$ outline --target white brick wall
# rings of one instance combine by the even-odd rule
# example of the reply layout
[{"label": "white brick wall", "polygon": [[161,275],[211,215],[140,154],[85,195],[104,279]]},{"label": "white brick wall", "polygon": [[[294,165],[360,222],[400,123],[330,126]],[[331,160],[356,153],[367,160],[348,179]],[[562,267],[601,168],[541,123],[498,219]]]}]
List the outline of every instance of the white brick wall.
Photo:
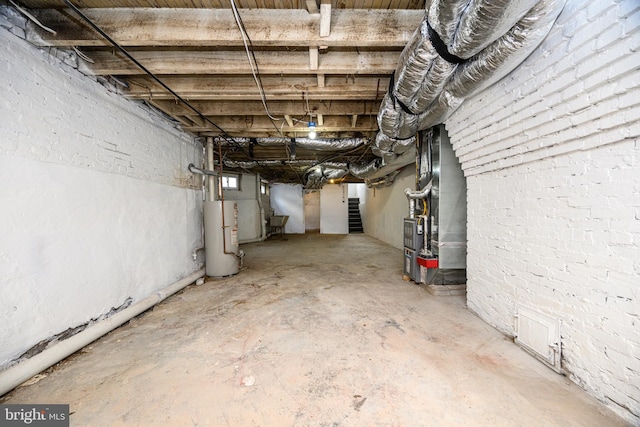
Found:
[{"label": "white brick wall", "polygon": [[570,0],[548,38],[518,69],[491,88],[468,100],[445,124],[468,181],[468,307],[509,336],[515,333],[515,312],[520,304],[561,320],[563,367],[570,378],[629,420],[640,423],[640,211],[640,3],[634,0],[602,1]]},{"label": "white brick wall", "polygon": [[6,30],[12,24],[0,16],[0,242],[0,369],[39,341],[99,317],[130,298],[135,302],[199,269],[203,261],[193,262],[191,251],[201,245],[201,194],[186,167],[189,162],[200,163],[202,147],[191,137],[140,105],[126,100],[61,62],[53,52],[37,50]]}]

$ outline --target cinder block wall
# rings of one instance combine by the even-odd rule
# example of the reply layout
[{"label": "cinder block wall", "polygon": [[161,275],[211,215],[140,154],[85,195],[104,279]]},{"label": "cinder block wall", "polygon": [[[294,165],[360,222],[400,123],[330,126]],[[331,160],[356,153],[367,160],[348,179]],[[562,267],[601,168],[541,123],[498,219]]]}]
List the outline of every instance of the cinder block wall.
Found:
[{"label": "cinder block wall", "polygon": [[[0,217],[0,370],[40,341],[103,316],[111,310],[137,301],[201,268],[202,260],[194,261],[191,254],[195,247],[201,246],[201,194],[194,179],[186,170],[188,162],[201,163],[201,146],[192,138],[141,106],[108,91],[94,80],[57,60],[55,50],[43,51],[34,48],[5,29],[10,24],[3,19],[0,30]],[[21,34],[19,25],[11,31]]]},{"label": "cinder block wall", "polygon": [[640,223],[640,3],[634,0],[588,1],[570,0],[548,38],[516,71],[491,88],[468,100],[445,124],[468,181],[468,307],[507,335],[515,334],[515,311],[523,305],[560,320],[563,366],[569,378],[634,423],[640,422]]}]

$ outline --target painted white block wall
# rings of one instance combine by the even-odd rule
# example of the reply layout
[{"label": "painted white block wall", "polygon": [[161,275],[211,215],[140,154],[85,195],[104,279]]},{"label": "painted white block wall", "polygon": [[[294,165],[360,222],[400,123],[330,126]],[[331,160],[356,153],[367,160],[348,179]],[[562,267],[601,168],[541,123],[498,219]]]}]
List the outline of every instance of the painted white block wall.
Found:
[{"label": "painted white block wall", "polygon": [[37,50],[0,27],[0,81],[4,82],[0,96],[0,212],[0,369],[40,341],[98,318],[129,299],[134,303],[201,268],[203,259],[193,262],[191,251],[202,244],[201,195],[193,178],[186,170],[187,163],[201,163],[201,149],[190,136],[181,132],[144,108],[108,91],[93,80],[62,64],[46,52]]},{"label": "painted white block wall", "polygon": [[304,234],[305,230],[303,195],[302,184],[273,184],[271,187],[270,197],[271,207],[274,211],[276,215],[288,215],[289,217],[284,232],[290,234]]},{"label": "painted white block wall", "polygon": [[[415,189],[415,166],[411,165],[405,168],[400,172],[391,186],[380,188],[367,188],[364,200],[364,208],[362,217],[364,232],[368,235],[391,245],[399,249],[403,249],[403,218],[408,215],[409,207],[408,201],[404,193],[405,188]],[[402,264],[402,258],[398,262]]]},{"label": "painted white block wall", "polygon": [[347,185],[329,184],[323,186],[320,192],[320,234],[349,234],[348,217],[348,190]]},{"label": "painted white block wall", "polygon": [[445,124],[468,181],[468,307],[507,335],[515,335],[514,312],[522,305],[560,320],[563,367],[571,379],[633,423],[640,423],[640,195],[640,4],[635,0],[622,0],[609,2],[570,0],[548,38],[518,69],[491,88],[468,100]]}]

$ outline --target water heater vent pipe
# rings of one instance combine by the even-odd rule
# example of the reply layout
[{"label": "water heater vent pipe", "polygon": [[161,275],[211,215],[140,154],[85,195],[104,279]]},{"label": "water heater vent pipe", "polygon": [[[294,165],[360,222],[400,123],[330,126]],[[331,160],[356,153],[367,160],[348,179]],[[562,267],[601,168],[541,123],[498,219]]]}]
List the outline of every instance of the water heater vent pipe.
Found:
[{"label": "water heater vent pipe", "polygon": [[432,180],[430,180],[421,191],[413,191],[409,188],[405,188],[404,192],[409,201],[409,218],[414,218],[415,214],[415,200],[419,199],[423,199],[427,197],[430,193],[432,189]]}]

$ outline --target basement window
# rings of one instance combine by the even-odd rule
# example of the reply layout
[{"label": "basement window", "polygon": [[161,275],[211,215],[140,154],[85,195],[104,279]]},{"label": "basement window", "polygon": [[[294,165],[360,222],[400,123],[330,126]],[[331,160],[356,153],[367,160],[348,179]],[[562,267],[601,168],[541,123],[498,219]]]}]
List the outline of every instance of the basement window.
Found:
[{"label": "basement window", "polygon": [[222,179],[222,188],[228,190],[239,190],[240,188],[240,179],[239,175],[235,174],[223,174]]}]

